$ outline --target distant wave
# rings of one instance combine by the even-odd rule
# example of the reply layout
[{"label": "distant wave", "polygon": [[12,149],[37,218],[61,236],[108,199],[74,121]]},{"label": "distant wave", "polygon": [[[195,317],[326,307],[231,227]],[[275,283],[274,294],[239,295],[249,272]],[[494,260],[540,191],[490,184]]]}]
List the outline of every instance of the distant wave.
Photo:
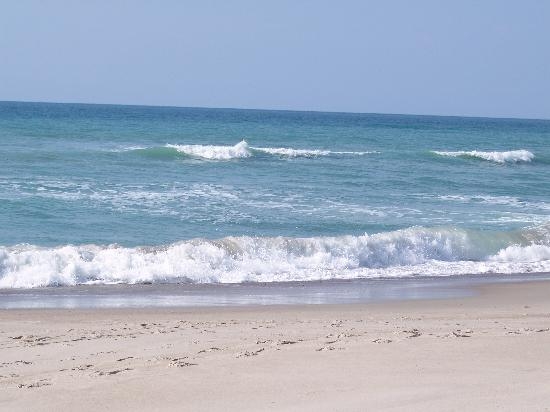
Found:
[{"label": "distant wave", "polygon": [[285,148],[255,147],[249,146],[245,140],[233,145],[189,145],[167,144],[165,146],[149,147],[141,147],[135,146],[122,149],[116,149],[117,152],[128,151],[136,151],[157,157],[171,157],[179,155],[177,154],[201,159],[223,161],[248,158],[258,154],[264,154],[286,158],[292,158],[301,157],[310,158],[322,156],[338,155],[345,156],[359,156],[374,153],[378,153],[373,151],[334,151],[318,149],[301,149]]},{"label": "distant wave", "polygon": [[374,151],[341,151],[319,150],[296,149],[288,148],[271,148],[251,147],[252,150],[269,154],[274,155],[285,157],[313,157],[320,156],[339,155],[343,155],[360,156],[369,154],[378,153]]},{"label": "distant wave", "polygon": [[244,140],[233,146],[198,145],[181,145],[167,144],[166,147],[175,149],[178,152],[191,156],[211,160],[226,160],[244,158],[252,156],[247,142]]},{"label": "distant wave", "polygon": [[0,288],[25,288],[61,285],[152,282],[235,283],[246,282],[305,281],[334,279],[421,276],[444,276],[481,273],[521,273],[550,271],[550,229],[545,226],[528,230],[513,232],[480,232],[455,228],[432,228],[412,227],[407,229],[370,235],[354,236],[298,238],[280,237],[229,237],[217,240],[193,239],[163,246],[137,247],[131,248],[114,245],[70,245],[48,248],[31,245],[0,246]]},{"label": "distant wave", "polygon": [[503,164],[504,163],[531,162],[535,157],[532,152],[522,149],[523,150],[503,151],[491,151],[493,152],[485,151],[433,151],[431,152],[441,156],[458,157],[465,157],[476,158]]}]

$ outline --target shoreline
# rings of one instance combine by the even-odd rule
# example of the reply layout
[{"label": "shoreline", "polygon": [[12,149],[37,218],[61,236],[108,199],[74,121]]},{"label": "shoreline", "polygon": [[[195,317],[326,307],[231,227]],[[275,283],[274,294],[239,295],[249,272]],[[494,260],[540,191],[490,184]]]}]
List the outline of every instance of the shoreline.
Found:
[{"label": "shoreline", "polygon": [[550,273],[531,274],[439,276],[411,278],[341,279],[301,282],[244,283],[226,284],[140,284],[84,285],[22,289],[0,289],[0,310],[29,309],[66,309],[163,308],[261,306],[294,305],[366,304],[376,302],[395,301],[447,299],[466,297],[476,295],[478,287],[482,285],[544,281],[550,280]]},{"label": "shoreline", "polygon": [[550,371],[546,366],[550,360],[550,280],[488,283],[474,286],[475,294],[444,299],[389,300],[365,303],[303,305],[110,308],[51,309],[43,310],[13,309],[0,311],[0,409],[14,410],[150,410],[403,410],[544,410],[550,406]]}]

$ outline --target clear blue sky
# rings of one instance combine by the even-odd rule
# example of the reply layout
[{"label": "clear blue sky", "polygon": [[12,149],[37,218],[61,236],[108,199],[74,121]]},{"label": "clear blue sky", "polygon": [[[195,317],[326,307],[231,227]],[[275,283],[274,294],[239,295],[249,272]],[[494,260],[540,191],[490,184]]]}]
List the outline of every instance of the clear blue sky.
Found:
[{"label": "clear blue sky", "polygon": [[369,112],[550,118],[550,0],[503,1],[491,0],[477,1],[299,1],[198,1],[60,1],[19,0],[3,2],[0,12],[0,100],[75,102]]}]

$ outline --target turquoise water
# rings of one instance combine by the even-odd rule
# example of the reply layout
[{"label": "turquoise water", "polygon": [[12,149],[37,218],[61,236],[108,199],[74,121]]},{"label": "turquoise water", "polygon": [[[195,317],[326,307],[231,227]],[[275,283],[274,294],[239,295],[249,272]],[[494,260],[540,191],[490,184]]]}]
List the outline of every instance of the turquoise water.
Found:
[{"label": "turquoise water", "polygon": [[479,273],[537,272],[550,270],[550,121],[335,113],[2,102],[0,106],[0,212],[0,287],[30,287],[63,284],[129,282],[234,282]]}]

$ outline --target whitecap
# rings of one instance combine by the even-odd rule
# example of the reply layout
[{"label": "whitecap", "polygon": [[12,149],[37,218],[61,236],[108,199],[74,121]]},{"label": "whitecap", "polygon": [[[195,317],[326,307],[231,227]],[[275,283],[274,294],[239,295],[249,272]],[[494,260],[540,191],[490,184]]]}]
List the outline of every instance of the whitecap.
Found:
[{"label": "whitecap", "polygon": [[211,160],[227,160],[245,158],[252,156],[246,141],[242,139],[242,141],[233,146],[200,145],[184,145],[166,144],[165,147],[172,148],[181,153],[191,156]]},{"label": "whitecap", "polygon": [[432,151],[432,153],[442,156],[455,157],[471,157],[494,162],[499,163],[531,162],[535,157],[533,153],[524,149],[519,150],[505,151],[476,151],[478,150],[470,151]]},{"label": "whitecap", "polygon": [[268,154],[277,156],[293,158],[298,157],[315,157],[322,156],[339,155],[360,156],[369,154],[378,153],[374,151],[336,151],[317,149],[304,149],[282,148],[260,147],[251,147],[251,149]]}]

